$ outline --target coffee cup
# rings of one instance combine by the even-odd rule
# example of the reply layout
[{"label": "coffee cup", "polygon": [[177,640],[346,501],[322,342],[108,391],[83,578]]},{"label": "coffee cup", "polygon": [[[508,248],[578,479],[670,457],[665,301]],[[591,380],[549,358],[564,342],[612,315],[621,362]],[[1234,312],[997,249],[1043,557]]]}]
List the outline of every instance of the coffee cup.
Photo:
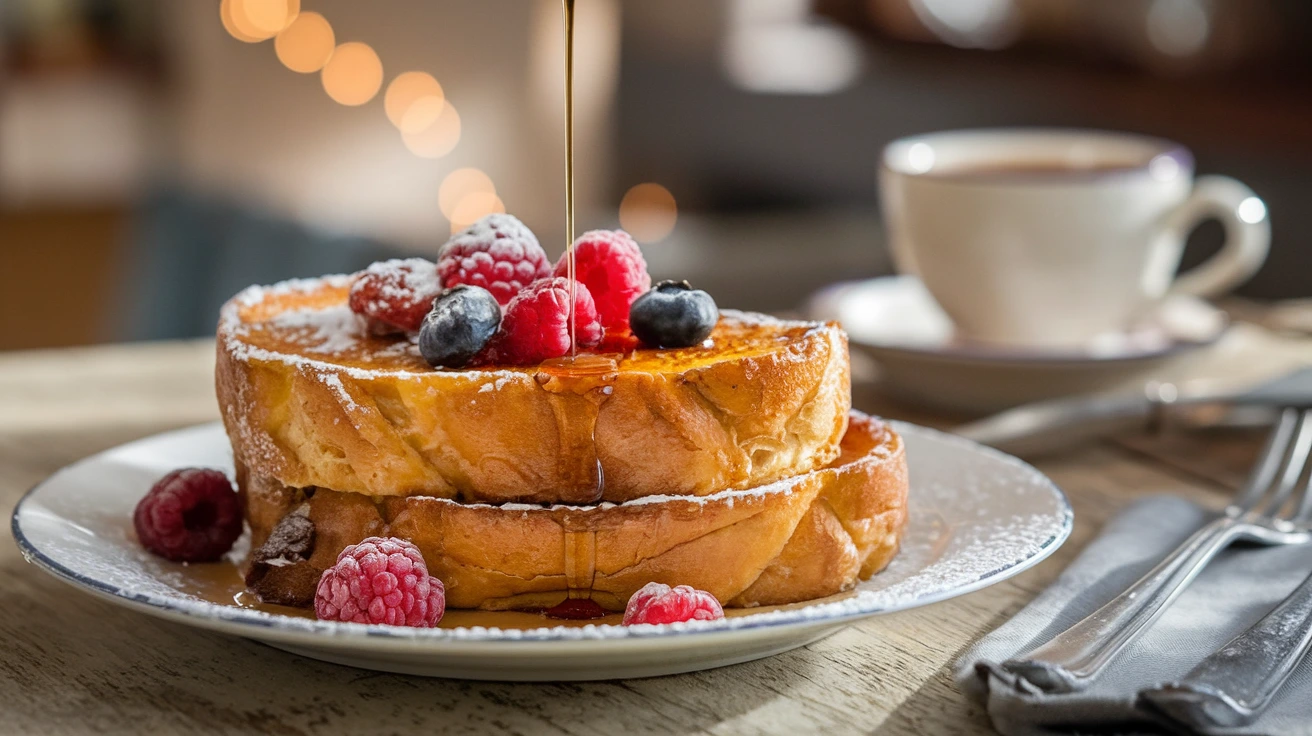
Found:
[{"label": "coffee cup", "polygon": [[[1171,295],[1220,296],[1250,278],[1265,261],[1271,239],[1265,204],[1246,185],[1225,176],[1194,177],[1194,158],[1185,147],[1162,139],[1123,133],[1053,129],[1001,129],[934,133],[897,140],[885,148],[880,174],[883,209],[892,256],[900,271],[918,276],[954,323],[960,338],[1015,347],[1078,347],[1107,334],[1127,330]],[[1203,264],[1177,276],[1186,237],[1200,222],[1214,217],[1224,225],[1226,237],[1222,251]]]}]

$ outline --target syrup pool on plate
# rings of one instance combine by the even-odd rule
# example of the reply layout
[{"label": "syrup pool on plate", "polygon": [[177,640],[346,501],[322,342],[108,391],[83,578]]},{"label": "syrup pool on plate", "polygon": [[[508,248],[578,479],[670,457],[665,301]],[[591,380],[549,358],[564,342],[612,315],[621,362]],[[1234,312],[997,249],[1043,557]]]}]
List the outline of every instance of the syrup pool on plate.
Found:
[{"label": "syrup pool on plate", "polygon": [[[231,562],[221,562],[179,566],[174,574],[167,576],[180,591],[217,605],[232,606],[271,614],[314,619],[313,608],[304,609],[261,603],[253,593],[247,591],[239,567]],[[623,615],[619,611],[599,618],[583,619],[551,618],[540,612],[516,611],[493,611],[454,609],[448,608],[439,624],[441,629],[478,627],[525,630],[547,627],[582,627],[590,625],[620,625]],[[726,617],[733,617],[779,610],[790,610],[817,603],[831,602],[851,597],[853,593],[845,593],[821,600],[783,606],[771,606],[749,609],[725,609]]]}]

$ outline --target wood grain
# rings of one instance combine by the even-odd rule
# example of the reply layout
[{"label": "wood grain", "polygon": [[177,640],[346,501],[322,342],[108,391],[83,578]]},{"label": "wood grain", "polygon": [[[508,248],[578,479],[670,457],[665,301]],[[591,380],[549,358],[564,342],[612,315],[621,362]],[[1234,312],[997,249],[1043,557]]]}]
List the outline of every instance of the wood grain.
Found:
[{"label": "wood grain", "polygon": [[[671,733],[992,734],[982,708],[959,694],[950,679],[951,663],[971,642],[1012,615],[1043,588],[1118,509],[1148,493],[1172,493],[1219,505],[1256,451],[1256,437],[1232,433],[1145,436],[1073,450],[1039,465],[1069,494],[1078,514],[1074,536],[1053,558],[1010,581],[943,604],[866,621],[801,650],[738,666],[688,675],[619,682],[547,685],[458,682],[373,673],[304,659],[265,646],[148,618],[83,595],[26,564],[11,541],[0,545],[0,719],[0,732],[58,734],[120,733],[269,734],[389,733],[626,734]],[[111,347],[0,356],[0,508],[10,510],[24,491],[59,467],[88,454],[158,431],[217,418],[211,383],[212,344],[200,342]],[[883,408],[861,391],[862,408],[878,412]],[[889,412],[916,421],[936,423],[935,418]]]}]

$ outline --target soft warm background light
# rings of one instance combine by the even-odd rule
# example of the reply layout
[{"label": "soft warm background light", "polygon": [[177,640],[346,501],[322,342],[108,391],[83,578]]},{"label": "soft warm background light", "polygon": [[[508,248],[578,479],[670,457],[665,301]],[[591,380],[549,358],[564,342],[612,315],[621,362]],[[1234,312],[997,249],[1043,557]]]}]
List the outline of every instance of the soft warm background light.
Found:
[{"label": "soft warm background light", "polygon": [[418,98],[408,109],[400,119],[398,126],[403,133],[418,134],[423,132],[434,126],[447,111],[449,104],[443,99],[432,96]]},{"label": "soft warm background light", "polygon": [[451,153],[460,142],[462,125],[460,116],[451,103],[441,103],[433,98],[420,98],[409,110],[399,126],[403,132],[403,139],[407,148],[417,156],[434,159],[443,157]]},{"label": "soft warm background light", "polygon": [[267,36],[261,36],[257,33],[252,34],[245,31],[237,23],[234,16],[234,6],[241,0],[223,0],[220,4],[220,18],[225,29],[230,35],[238,40],[248,43],[256,43],[267,39],[271,34]]},{"label": "soft warm background light", "polygon": [[[457,109],[462,130],[458,147],[437,161],[412,154],[379,98],[360,108],[343,108],[329,97],[318,82],[287,70],[270,52],[237,41],[221,28],[214,0],[159,3],[170,47],[188,61],[172,69],[177,88],[188,91],[176,100],[178,170],[199,186],[253,201],[275,213],[340,233],[359,233],[414,249],[437,249],[450,233],[450,220],[438,207],[439,187],[451,171],[469,166],[483,170],[496,182],[496,193],[513,213],[533,228],[553,258],[563,250],[563,146],[560,59],[560,0],[501,0],[377,3],[354,0],[302,0],[303,12],[319,12],[332,24],[338,43],[354,39],[374,45],[386,66],[382,89],[402,72],[414,70],[433,74]],[[597,28],[591,20],[579,27],[580,74],[589,81],[587,100],[580,98],[578,159],[580,226],[599,227],[614,219],[616,190],[610,180],[612,86],[595,87],[597,76],[613,81],[618,57],[618,24]],[[592,19],[612,16],[616,0],[579,0],[580,14]],[[489,21],[495,17],[498,53],[489,53]],[[538,40],[551,43],[551,49],[537,49]],[[594,58],[596,49],[606,49],[605,58]],[[414,145],[435,136],[415,136]]]},{"label": "soft warm background light", "polygon": [[439,190],[439,206],[444,215],[452,219],[457,207],[465,198],[475,194],[496,194],[496,188],[490,177],[481,170],[474,168],[462,168],[451,172],[443,181]]},{"label": "soft warm background light", "polygon": [[365,104],[375,96],[381,87],[383,78],[383,68],[377,53],[367,44],[360,42],[348,42],[338,46],[322,71],[322,81],[325,90],[334,101],[347,106],[356,106]]},{"label": "soft warm background light", "polygon": [[[580,210],[579,225],[584,229],[600,224],[590,218],[589,209],[606,202],[606,209],[613,213],[610,154],[613,149],[613,103],[619,80],[622,6],[648,5],[665,7],[665,3],[622,3],[618,0],[578,0],[576,20],[575,113],[576,139],[576,195]],[[523,63],[531,84],[532,109],[520,112],[527,124],[522,135],[527,148],[517,159],[518,171],[531,170],[549,179],[552,189],[548,190],[540,183],[528,192],[511,197],[517,215],[524,213],[526,222],[542,216],[564,224],[560,211],[563,201],[564,120],[562,4],[560,0],[535,0],[524,5],[532,7],[531,37]],[[558,252],[566,246],[563,226],[553,224],[552,233],[537,233],[549,252]],[[685,7],[653,13],[679,18],[681,23],[690,16]],[[512,184],[503,177],[497,177],[505,189]],[[719,5],[698,0],[686,4]],[[539,208],[537,212],[527,211],[528,206]]]},{"label": "soft warm background light", "polygon": [[[390,121],[404,132],[418,133],[435,122],[445,100],[445,95],[442,87],[432,75],[422,72],[410,71],[398,75],[388,86],[385,98],[385,110]],[[418,115],[409,115],[422,101]]]},{"label": "soft warm background light", "polygon": [[453,234],[467,228],[483,218],[491,214],[506,212],[505,205],[496,194],[487,192],[476,192],[465,197],[455,207],[451,216],[451,230]]},{"label": "soft warm background light", "polygon": [[286,27],[300,13],[300,0],[222,0],[220,7],[220,15],[226,28],[230,34],[242,41],[253,43],[272,38]]},{"label": "soft warm background light", "polygon": [[652,243],[662,241],[671,234],[677,222],[678,213],[676,200],[670,191],[662,185],[654,183],[644,183],[631,188],[623,198],[620,209],[620,225],[641,243]]},{"label": "soft warm background light", "polygon": [[275,47],[278,58],[288,69],[302,73],[312,73],[321,70],[328,62],[334,51],[335,45],[335,35],[331,25],[323,15],[315,12],[303,12],[275,38]]}]

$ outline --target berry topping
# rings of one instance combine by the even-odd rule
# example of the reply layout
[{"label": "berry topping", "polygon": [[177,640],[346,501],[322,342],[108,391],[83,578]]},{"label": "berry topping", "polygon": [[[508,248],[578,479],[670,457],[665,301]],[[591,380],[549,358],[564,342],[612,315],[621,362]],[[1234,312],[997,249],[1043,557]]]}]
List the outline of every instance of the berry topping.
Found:
[{"label": "berry topping", "polygon": [[350,290],[349,305],[352,311],[365,317],[372,333],[382,335],[419,331],[423,320],[430,310],[441,289],[434,264],[424,259],[396,259],[374,263],[358,275]]},{"label": "berry topping", "polygon": [[434,367],[460,368],[469,364],[487,345],[495,335],[502,320],[501,308],[496,299],[488,290],[477,286],[459,285],[443,293],[436,301],[432,310],[423,321],[419,339],[419,349],[424,358]]},{"label": "berry topping", "polygon": [[[506,308],[500,331],[491,344],[486,356],[493,362],[515,365],[529,365],[570,354],[569,303],[570,286],[567,278],[542,279],[525,288]],[[575,300],[576,339],[579,347],[591,347],[600,343],[603,333],[592,298],[586,286],[576,283]]]},{"label": "berry topping", "polygon": [[688,347],[700,344],[710,335],[719,319],[718,309],[712,297],[704,291],[693,289],[687,282],[662,281],[632,304],[630,322],[633,333],[645,344],[652,347],[673,348]]},{"label": "berry topping", "polygon": [[590,599],[579,599],[569,598],[561,603],[544,611],[544,615],[550,618],[565,620],[589,620],[604,617],[609,613],[597,603]]},{"label": "berry topping", "polygon": [[[629,326],[630,308],[634,301],[651,287],[651,280],[638,244],[624,230],[606,231],[599,230],[586,233],[576,241],[573,248],[577,280],[588,287],[594,299],[602,326],[609,332],[625,332]],[[556,264],[555,275],[561,278],[568,275],[568,253]]]},{"label": "berry topping", "polygon": [[335,564],[324,572],[319,582],[314,602],[317,619],[323,620],[431,628],[439,622],[445,612],[445,590],[442,581],[429,575],[423,556],[416,546],[402,539],[370,537],[357,544],[346,547],[339,555]]},{"label": "berry topping", "polygon": [[501,305],[507,305],[522,288],[551,274],[551,264],[533,233],[515,217],[503,214],[492,214],[454,236],[441,250],[438,263],[438,272],[444,289],[463,284],[478,286],[490,291]]},{"label": "berry topping", "polygon": [[169,474],[157,482],[135,508],[133,520],[138,539],[149,551],[170,560],[182,562],[207,562],[217,560],[229,550],[242,532],[243,522],[240,499],[226,475],[217,470],[199,469],[182,469]]},{"label": "berry topping", "polygon": [[684,585],[672,588],[668,585],[652,582],[643,587],[630,598],[622,621],[623,625],[646,624],[664,624],[696,620],[714,620],[724,618],[723,609],[715,597],[709,593]]}]

